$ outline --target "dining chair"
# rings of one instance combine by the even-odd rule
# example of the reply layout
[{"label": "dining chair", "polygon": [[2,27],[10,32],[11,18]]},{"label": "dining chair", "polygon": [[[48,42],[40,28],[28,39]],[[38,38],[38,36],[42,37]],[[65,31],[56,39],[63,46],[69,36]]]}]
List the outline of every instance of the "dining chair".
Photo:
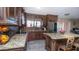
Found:
[{"label": "dining chair", "polygon": [[69,51],[73,50],[74,38],[75,37],[68,37],[67,41],[65,45],[60,45],[58,49],[60,51]]}]

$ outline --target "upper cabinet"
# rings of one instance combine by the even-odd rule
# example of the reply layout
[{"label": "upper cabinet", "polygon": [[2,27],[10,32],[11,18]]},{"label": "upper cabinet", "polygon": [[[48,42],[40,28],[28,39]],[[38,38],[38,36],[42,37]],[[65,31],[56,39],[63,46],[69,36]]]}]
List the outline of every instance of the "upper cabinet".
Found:
[{"label": "upper cabinet", "polygon": [[57,22],[58,16],[56,15],[48,15],[46,16],[47,20],[48,21]]},{"label": "upper cabinet", "polygon": [[0,7],[0,20],[4,20],[6,16],[6,9],[4,7]]},{"label": "upper cabinet", "polygon": [[15,24],[20,25],[22,24],[22,20],[24,15],[24,11],[22,7],[0,7],[0,24],[2,24],[6,23],[7,25],[7,23],[11,24]]},{"label": "upper cabinet", "polygon": [[57,22],[58,16],[56,15],[48,15],[46,16],[47,24],[46,22],[47,26],[46,27],[48,32],[57,32]]},{"label": "upper cabinet", "polygon": [[[6,19],[6,18],[10,17],[17,18],[19,16],[21,16],[21,14],[23,11],[22,12],[22,7],[0,7],[0,18],[4,19],[5,21]],[[0,19],[0,20],[1,20],[2,19]]]},{"label": "upper cabinet", "polygon": [[22,11],[22,8],[20,7],[6,7],[6,17],[11,17],[15,18],[20,15],[21,15]]}]

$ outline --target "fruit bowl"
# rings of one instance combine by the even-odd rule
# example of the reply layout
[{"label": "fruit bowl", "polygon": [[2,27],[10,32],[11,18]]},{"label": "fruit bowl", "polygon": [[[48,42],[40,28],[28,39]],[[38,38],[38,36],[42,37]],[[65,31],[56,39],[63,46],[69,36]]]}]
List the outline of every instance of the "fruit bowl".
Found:
[{"label": "fruit bowl", "polygon": [[8,31],[8,26],[0,26],[0,32],[4,32]]},{"label": "fruit bowl", "polygon": [[61,34],[64,34],[65,32],[66,31],[63,30],[59,31]]},{"label": "fruit bowl", "polygon": [[3,25],[1,26],[0,27],[0,45],[5,44],[9,41],[9,36],[4,32],[7,32],[9,30],[8,26],[4,25]]},{"label": "fruit bowl", "polygon": [[0,35],[0,42],[1,46],[2,44],[6,44],[9,40],[9,36],[7,35],[2,35],[4,34]]}]

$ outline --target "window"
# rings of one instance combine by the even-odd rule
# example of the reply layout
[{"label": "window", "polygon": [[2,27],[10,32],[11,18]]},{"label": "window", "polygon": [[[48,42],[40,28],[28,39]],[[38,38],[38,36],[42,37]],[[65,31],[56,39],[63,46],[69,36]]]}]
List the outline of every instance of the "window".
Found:
[{"label": "window", "polygon": [[58,22],[57,29],[58,27],[58,31],[65,30],[64,27],[64,22]]},{"label": "window", "polygon": [[41,21],[37,21],[37,27],[41,27]]},{"label": "window", "polygon": [[41,21],[35,20],[27,20],[27,27],[41,27]]}]

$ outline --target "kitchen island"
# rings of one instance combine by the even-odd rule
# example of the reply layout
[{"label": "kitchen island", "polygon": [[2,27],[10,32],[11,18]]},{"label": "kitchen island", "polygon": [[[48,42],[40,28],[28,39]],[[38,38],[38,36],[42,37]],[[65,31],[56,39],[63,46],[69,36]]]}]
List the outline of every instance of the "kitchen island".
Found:
[{"label": "kitchen island", "polygon": [[27,34],[15,34],[6,44],[2,45],[0,45],[0,51],[11,51],[9,50],[14,51],[22,51],[26,50],[26,46],[27,42],[26,44],[27,40]]},{"label": "kitchen island", "polygon": [[61,34],[59,33],[44,33],[45,36],[44,36],[46,40],[46,49],[50,51],[57,51],[60,44],[66,44],[68,38],[70,37],[74,37],[76,41],[76,38],[79,38],[79,35],[78,34],[70,33]]}]

